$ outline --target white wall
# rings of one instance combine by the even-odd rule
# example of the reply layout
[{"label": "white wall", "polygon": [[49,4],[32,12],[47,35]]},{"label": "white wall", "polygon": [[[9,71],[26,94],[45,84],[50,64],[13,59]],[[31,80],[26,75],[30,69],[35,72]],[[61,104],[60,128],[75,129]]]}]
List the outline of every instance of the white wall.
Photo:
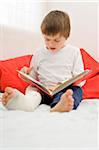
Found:
[{"label": "white wall", "polygon": [[30,0],[0,0],[0,59],[5,59],[22,55],[33,53],[33,51],[41,45],[40,30],[40,26],[42,18],[45,13],[46,7],[46,3],[34,2],[36,1]]},{"label": "white wall", "polygon": [[39,25],[43,15],[45,13],[46,5],[45,5],[46,3],[45,2],[43,6],[43,3],[34,1],[32,0],[0,0],[0,24],[1,24],[11,27],[15,27],[21,29],[27,30],[35,32],[38,32],[39,28]]},{"label": "white wall", "polygon": [[33,54],[34,50],[39,47],[42,42],[39,34],[31,31],[23,30],[18,28],[5,26],[3,25],[4,26],[0,26],[0,59],[6,59],[18,56],[20,56],[28,54]]},{"label": "white wall", "polygon": [[50,11],[54,9],[57,9],[67,11],[70,16],[72,28],[70,37],[68,40],[70,43],[81,48],[82,47],[86,49],[94,58],[98,60],[99,58],[99,52],[97,47],[98,43],[97,32],[98,34],[98,25],[97,21],[98,21],[97,17],[98,17],[97,13],[98,5],[96,2],[71,2],[40,2],[33,2],[33,0],[0,0],[0,24],[2,25],[0,28],[0,59],[5,58],[14,57],[25,54],[30,53],[41,45],[42,42],[40,34],[40,24],[44,16]]}]

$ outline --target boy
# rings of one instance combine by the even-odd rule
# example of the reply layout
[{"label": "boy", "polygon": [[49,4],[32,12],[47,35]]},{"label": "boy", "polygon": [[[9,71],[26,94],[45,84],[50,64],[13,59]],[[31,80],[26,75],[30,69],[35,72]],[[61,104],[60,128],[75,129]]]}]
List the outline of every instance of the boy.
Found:
[{"label": "boy", "polygon": [[[77,48],[67,44],[66,42],[70,34],[70,20],[68,14],[62,11],[60,11],[54,10],[56,11],[51,11],[44,19],[41,25],[41,29],[42,33],[45,43],[45,47],[41,48],[40,50],[36,51],[31,62],[31,68],[24,67],[22,70],[26,73],[31,75],[32,77],[37,79],[46,86],[51,89],[59,83],[72,77],[80,73],[84,70],[83,65],[82,59],[79,48]],[[80,86],[76,86],[72,85],[53,96],[53,98],[52,99],[46,95],[42,93],[42,95],[40,92],[37,88],[33,87],[28,87],[28,88],[25,95],[18,91],[18,90],[8,87],[5,89],[5,93],[3,94],[2,101],[6,108],[11,109],[16,109],[28,111],[33,111],[41,103],[47,104],[51,107],[50,111],[53,112],[68,112],[72,110],[77,108],[80,103],[82,99],[82,90]]]}]

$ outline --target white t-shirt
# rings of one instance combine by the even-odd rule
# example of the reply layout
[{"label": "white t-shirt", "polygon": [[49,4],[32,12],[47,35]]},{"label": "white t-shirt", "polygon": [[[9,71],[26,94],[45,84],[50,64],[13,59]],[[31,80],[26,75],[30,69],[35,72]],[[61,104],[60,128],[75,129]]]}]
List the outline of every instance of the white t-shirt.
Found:
[{"label": "white t-shirt", "polygon": [[34,53],[33,58],[31,62],[31,67],[32,65],[35,72],[33,73],[33,77],[38,78],[40,82],[44,84],[46,86],[50,88],[51,87],[55,85],[59,82],[62,82],[63,80],[67,80],[76,75],[84,71],[83,63],[82,58],[80,51],[80,49],[76,47],[70,45],[66,45],[65,47],[56,52],[51,51],[44,47],[38,50]]}]

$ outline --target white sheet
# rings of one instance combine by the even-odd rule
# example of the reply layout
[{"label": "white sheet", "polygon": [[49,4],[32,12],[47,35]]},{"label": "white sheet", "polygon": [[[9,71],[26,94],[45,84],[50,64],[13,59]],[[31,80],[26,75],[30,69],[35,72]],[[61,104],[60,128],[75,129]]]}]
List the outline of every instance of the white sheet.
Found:
[{"label": "white sheet", "polygon": [[23,150],[22,148],[25,148],[28,150],[32,147],[36,150],[36,148],[44,149],[45,148],[46,150],[52,148],[60,149],[65,148],[82,148],[89,147],[94,149],[92,150],[94,150],[97,145],[97,115],[98,117],[97,106],[98,102],[96,98],[95,100],[84,100],[80,105],[77,110],[73,110],[72,112],[66,113],[57,113],[59,112],[54,113],[50,113],[50,107],[46,105],[40,105],[35,111],[35,112],[12,111],[8,111],[4,109],[4,108],[1,103],[0,106],[0,147],[5,148],[9,147],[13,149],[14,150],[14,148],[20,148]]}]

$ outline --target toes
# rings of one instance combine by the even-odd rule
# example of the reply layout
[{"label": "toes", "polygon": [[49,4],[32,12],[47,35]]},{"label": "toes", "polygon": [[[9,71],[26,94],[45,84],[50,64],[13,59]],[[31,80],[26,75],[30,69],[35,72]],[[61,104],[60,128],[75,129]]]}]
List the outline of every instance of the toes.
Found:
[{"label": "toes", "polygon": [[69,88],[66,92],[66,96],[73,95],[73,91],[70,89]]},{"label": "toes", "polygon": [[7,98],[4,94],[2,97],[2,102],[5,106],[6,102],[6,98]]},{"label": "toes", "polygon": [[12,93],[13,89],[14,88],[8,87],[6,87],[5,90],[5,92],[9,93],[8,94]]},{"label": "toes", "polygon": [[12,98],[13,94],[13,89],[8,87],[4,89],[6,90],[5,91],[2,97],[2,101],[3,105],[6,105],[8,101]]},{"label": "toes", "polygon": [[12,98],[14,94],[12,91],[11,95],[10,93],[7,98],[8,100]]},{"label": "toes", "polygon": [[2,100],[5,100],[7,98],[8,94],[9,93],[5,92],[2,97]]},{"label": "toes", "polygon": [[9,96],[8,95],[8,93],[6,92],[2,95],[5,97]]}]

